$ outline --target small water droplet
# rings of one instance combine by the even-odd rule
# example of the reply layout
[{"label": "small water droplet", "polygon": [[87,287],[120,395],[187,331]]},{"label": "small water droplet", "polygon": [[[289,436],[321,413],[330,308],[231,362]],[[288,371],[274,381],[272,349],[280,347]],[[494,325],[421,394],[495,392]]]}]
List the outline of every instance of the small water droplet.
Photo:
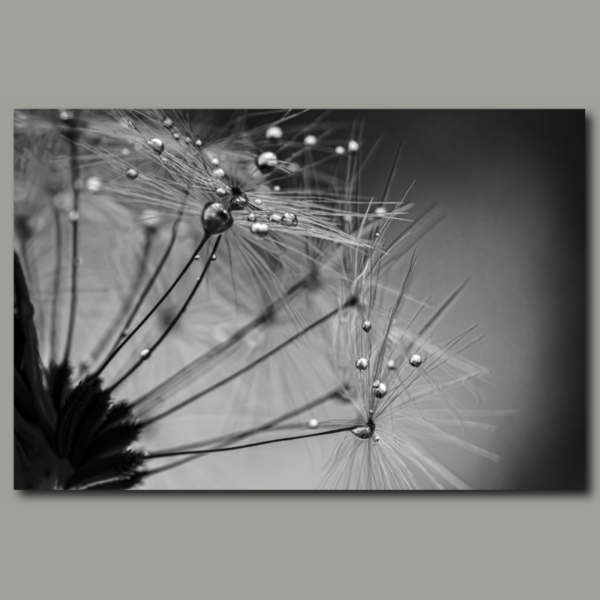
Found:
[{"label": "small water droplet", "polygon": [[282,215],[281,215],[277,213],[271,213],[268,218],[270,222],[275,223],[281,223],[282,219],[283,219]]},{"label": "small water droplet", "polygon": [[319,427],[319,421],[315,418],[311,418],[308,422],[308,427],[312,429],[315,429]]},{"label": "small water droplet", "polygon": [[218,167],[220,163],[220,161],[218,157],[213,157],[211,160],[211,164],[216,167]]},{"label": "small water droplet", "polygon": [[379,388],[379,387],[381,384],[379,380],[375,380],[373,383],[373,388],[375,389]]},{"label": "small water droplet", "polygon": [[371,325],[370,321],[364,321],[363,325],[362,326],[363,331],[367,332],[368,333],[371,329],[372,326]]},{"label": "small water droplet", "polygon": [[317,144],[317,137],[311,134],[305,137],[303,142],[305,146],[313,146]]},{"label": "small water droplet", "polygon": [[410,365],[414,367],[418,367],[422,364],[423,360],[421,356],[417,354],[413,354],[410,358],[409,361]]},{"label": "small water droplet", "polygon": [[358,142],[354,140],[350,140],[348,144],[348,152],[357,152],[359,148],[359,144]]},{"label": "small water droplet", "polygon": [[378,387],[375,389],[374,393],[375,397],[379,398],[383,398],[387,393],[387,387],[384,383],[380,383]]},{"label": "small water droplet", "polygon": [[365,358],[359,358],[356,362],[356,368],[360,371],[365,371],[368,367],[369,361]]},{"label": "small water droplet", "polygon": [[228,195],[228,191],[226,188],[220,187],[218,188],[216,188],[215,192],[218,197],[223,198],[227,196]]},{"label": "small water droplet", "polygon": [[128,156],[130,154],[130,150],[127,148],[122,148],[120,152],[122,156]]},{"label": "small water droplet", "polygon": [[225,175],[225,171],[221,168],[217,168],[215,169],[214,169],[212,174],[214,178],[220,179],[221,178]]},{"label": "small water droplet", "polygon": [[390,358],[387,363],[387,365],[386,365],[389,370],[395,370],[396,368],[396,363],[394,359]]},{"label": "small water droplet", "polygon": [[265,237],[269,232],[269,225],[265,223],[262,223],[256,222],[252,224],[251,228],[251,232],[256,235],[260,237]]},{"label": "small water droplet", "polygon": [[99,192],[102,187],[102,183],[101,178],[94,176],[87,178],[85,185],[87,190],[93,193]]},{"label": "small water droplet", "polygon": [[273,191],[278,192],[282,189],[281,188],[279,185],[275,185],[274,187],[273,185]]},{"label": "small water droplet", "polygon": [[150,356],[150,349],[143,349],[140,353],[140,358],[144,360],[147,360]]},{"label": "small water droplet", "polygon": [[200,255],[198,254],[194,256],[194,260],[199,261],[200,259]]},{"label": "small water droplet", "polygon": [[195,146],[198,148],[201,148],[202,146],[202,141],[199,139],[198,138],[195,142]]},{"label": "small water droplet", "polygon": [[181,136],[180,135],[178,132],[174,132],[173,134],[173,138],[176,140],[179,140]]},{"label": "small water droplet", "polygon": [[296,216],[292,213],[286,213],[283,215],[282,224],[285,226],[290,227],[294,227],[298,225],[298,221]]},{"label": "small water droplet", "polygon": [[267,129],[266,134],[266,138],[269,140],[278,140],[282,138],[283,137],[283,133],[282,129],[278,126],[272,126]]},{"label": "small water droplet", "polygon": [[387,210],[383,207],[377,207],[374,212],[374,213],[375,218],[380,218],[384,217],[387,213]]},{"label": "small water droplet", "polygon": [[73,119],[74,118],[74,114],[72,111],[68,110],[61,110],[59,113],[59,118],[63,121],[69,121]]},{"label": "small water droplet", "polygon": [[378,443],[380,440],[380,436],[378,434],[374,434],[372,438],[374,443]]},{"label": "small water droplet", "polygon": [[153,139],[152,139],[147,142],[148,146],[154,150],[157,154],[161,154],[164,150],[164,144],[161,139],[155,138]]},{"label": "small water droplet", "polygon": [[137,170],[133,168],[131,168],[127,170],[126,175],[129,179],[135,179],[137,178],[139,174]]},{"label": "small water droplet", "polygon": [[83,261],[82,257],[76,257],[73,262],[76,267],[78,267],[82,266],[83,262]]},{"label": "small water droplet", "polygon": [[253,201],[255,205],[260,205],[262,204],[262,200],[258,199],[256,199]]},{"label": "small water droplet", "polygon": [[70,222],[74,223],[78,221],[80,216],[78,211],[72,210],[71,212],[70,210],[68,217],[70,221]]},{"label": "small water droplet", "polygon": [[217,255],[215,254],[214,253],[211,257],[211,261],[213,262],[217,260]]},{"label": "small water droplet", "polygon": [[344,155],[346,151],[344,147],[342,146],[337,146],[335,149],[335,153],[339,155]]},{"label": "small water droplet", "polygon": [[260,171],[264,173],[271,171],[277,166],[278,160],[276,154],[272,152],[268,151],[259,155],[256,160],[256,164]]},{"label": "small water droplet", "polygon": [[167,128],[171,128],[173,125],[173,121],[171,118],[167,117],[165,117],[162,122],[163,126],[164,126]]},{"label": "small water droplet", "polygon": [[247,221],[251,222],[255,222],[257,218],[255,214],[254,213],[250,213],[247,217]]}]

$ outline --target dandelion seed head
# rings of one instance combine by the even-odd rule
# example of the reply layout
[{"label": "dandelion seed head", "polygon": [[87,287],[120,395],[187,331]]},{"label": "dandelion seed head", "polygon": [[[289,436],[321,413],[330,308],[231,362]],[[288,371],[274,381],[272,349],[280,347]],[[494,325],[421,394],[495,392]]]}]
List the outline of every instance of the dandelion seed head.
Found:
[{"label": "dandelion seed head", "polygon": [[153,138],[153,139],[147,141],[148,146],[158,154],[161,155],[164,150],[164,145],[163,141],[158,138]]},{"label": "dandelion seed head", "polygon": [[267,140],[278,140],[282,138],[283,137],[283,133],[282,129],[278,126],[272,126],[267,129],[265,136],[266,135]]},{"label": "dandelion seed head", "polygon": [[360,371],[364,371],[368,368],[369,362],[367,358],[362,357],[357,360],[355,364],[356,368]]},{"label": "dandelion seed head", "polygon": [[203,210],[201,220],[206,234],[210,236],[221,234],[230,229],[234,222],[230,212],[219,202],[207,203]]}]

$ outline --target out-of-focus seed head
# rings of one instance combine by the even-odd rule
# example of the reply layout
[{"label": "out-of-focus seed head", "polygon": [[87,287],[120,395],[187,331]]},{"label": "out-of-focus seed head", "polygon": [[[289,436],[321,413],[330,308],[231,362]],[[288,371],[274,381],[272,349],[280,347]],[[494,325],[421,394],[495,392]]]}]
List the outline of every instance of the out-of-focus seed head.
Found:
[{"label": "out-of-focus seed head", "polygon": [[276,154],[272,152],[268,151],[259,155],[256,160],[256,164],[259,170],[264,173],[272,171],[278,165],[278,160]]},{"label": "out-of-focus seed head", "polygon": [[369,362],[368,359],[364,358],[359,358],[356,362],[355,367],[360,371],[365,371],[368,367]]},{"label": "out-of-focus seed head", "polygon": [[265,223],[262,223],[256,222],[252,224],[251,228],[251,232],[259,237],[265,237],[269,232],[269,225]]},{"label": "out-of-focus seed head", "polygon": [[135,179],[137,178],[139,174],[137,170],[133,168],[131,168],[127,170],[126,175],[129,179]]},{"label": "out-of-focus seed head", "polygon": [[282,129],[278,126],[272,126],[267,129],[266,134],[266,138],[269,140],[278,140],[282,138],[283,137],[283,133]]},{"label": "out-of-focus seed head", "polygon": [[233,218],[228,210],[219,202],[213,202],[206,205],[203,210],[201,220],[206,234],[210,236],[225,233],[233,224]]},{"label": "out-of-focus seed head", "polygon": [[164,143],[158,138],[153,138],[153,139],[147,141],[148,146],[154,150],[157,154],[161,154],[164,150]]},{"label": "out-of-focus seed head", "polygon": [[413,354],[410,358],[409,361],[410,365],[414,367],[418,367],[422,364],[423,360],[421,356],[417,354]]},{"label": "out-of-focus seed head", "polygon": [[225,198],[228,194],[228,190],[226,188],[222,187],[218,187],[215,191],[216,195],[221,198]]}]

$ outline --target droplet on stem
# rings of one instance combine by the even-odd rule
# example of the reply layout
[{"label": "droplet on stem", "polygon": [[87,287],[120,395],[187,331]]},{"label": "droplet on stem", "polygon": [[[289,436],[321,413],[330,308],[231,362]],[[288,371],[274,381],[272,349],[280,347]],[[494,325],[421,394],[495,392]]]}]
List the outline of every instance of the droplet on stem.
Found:
[{"label": "droplet on stem", "polygon": [[266,138],[269,140],[278,140],[282,138],[283,137],[283,133],[282,129],[278,126],[272,126],[267,129],[266,134]]},{"label": "droplet on stem", "polygon": [[414,367],[418,367],[422,364],[423,360],[421,356],[417,354],[413,354],[410,358],[409,361],[410,365]]},{"label": "droplet on stem", "polygon": [[205,231],[208,236],[221,234],[230,229],[233,224],[233,218],[228,210],[219,202],[213,202],[206,205],[203,210],[201,220]]},{"label": "droplet on stem", "polygon": [[278,160],[276,154],[272,152],[268,151],[259,155],[256,160],[256,164],[259,170],[264,173],[271,171],[277,166]]},{"label": "droplet on stem", "polygon": [[127,170],[126,175],[129,179],[135,179],[137,178],[139,174],[137,170],[133,168],[131,168]]},{"label": "droplet on stem", "polygon": [[262,223],[256,222],[252,224],[251,228],[251,232],[259,237],[265,237],[269,232],[269,225],[265,223]]},{"label": "droplet on stem", "polygon": [[363,325],[362,326],[363,331],[367,332],[368,333],[371,329],[372,326],[370,321],[364,321]]},{"label": "droplet on stem", "polygon": [[368,367],[369,362],[366,358],[362,357],[357,360],[355,365],[358,370],[361,371],[365,371]]},{"label": "droplet on stem", "polygon": [[161,139],[155,138],[153,139],[152,139],[147,142],[148,146],[154,150],[157,154],[161,154],[164,150],[164,144]]}]

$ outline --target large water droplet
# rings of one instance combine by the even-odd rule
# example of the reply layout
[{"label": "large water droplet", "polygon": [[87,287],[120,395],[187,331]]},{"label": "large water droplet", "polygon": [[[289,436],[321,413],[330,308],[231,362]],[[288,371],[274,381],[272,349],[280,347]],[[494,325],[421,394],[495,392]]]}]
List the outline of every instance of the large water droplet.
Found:
[{"label": "large water droplet", "polygon": [[256,235],[260,237],[265,237],[269,232],[269,225],[265,223],[262,223],[256,222],[252,224],[251,228],[251,232]]},{"label": "large water droplet", "polygon": [[418,367],[422,364],[423,360],[421,356],[417,354],[413,354],[410,358],[409,361],[410,365],[414,367]]},{"label": "large water droplet", "polygon": [[201,220],[206,234],[210,236],[220,234],[230,229],[233,224],[233,218],[228,210],[219,202],[214,202],[206,205],[203,210]]},{"label": "large water droplet", "polygon": [[365,358],[359,358],[356,362],[355,367],[360,371],[365,371],[368,367],[369,361]]},{"label": "large water droplet", "polygon": [[267,151],[259,155],[256,160],[256,164],[260,171],[264,173],[271,171],[277,166],[278,161],[277,157],[274,152]]},{"label": "large water droplet", "polygon": [[157,154],[161,154],[164,150],[164,144],[161,139],[155,138],[153,139],[152,139],[147,142],[148,146],[154,150]]},{"label": "large water droplet", "polygon": [[289,227],[293,227],[297,226],[298,222],[297,217],[292,213],[286,213],[283,215],[282,224],[285,226]]}]

